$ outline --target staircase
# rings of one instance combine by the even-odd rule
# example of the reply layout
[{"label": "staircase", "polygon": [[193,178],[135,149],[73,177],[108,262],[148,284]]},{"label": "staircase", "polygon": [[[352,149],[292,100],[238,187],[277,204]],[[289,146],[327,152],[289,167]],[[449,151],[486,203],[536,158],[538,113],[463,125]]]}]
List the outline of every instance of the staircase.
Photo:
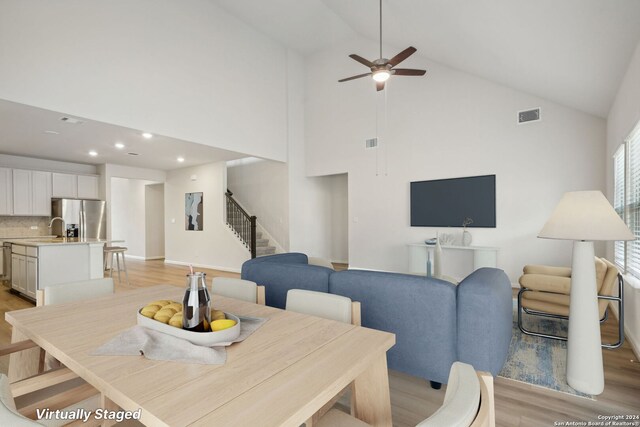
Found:
[{"label": "staircase", "polygon": [[276,250],[276,246],[270,246],[269,244],[270,240],[267,238],[263,238],[263,233],[257,230],[256,235],[256,255],[257,257],[274,254]]},{"label": "staircase", "polygon": [[260,256],[275,254],[276,246],[269,246],[269,238],[263,238],[263,233],[256,230],[256,223],[257,217],[249,215],[238,203],[233,197],[233,193],[227,190],[226,195],[226,221],[227,225],[242,242],[251,253],[252,258]]}]

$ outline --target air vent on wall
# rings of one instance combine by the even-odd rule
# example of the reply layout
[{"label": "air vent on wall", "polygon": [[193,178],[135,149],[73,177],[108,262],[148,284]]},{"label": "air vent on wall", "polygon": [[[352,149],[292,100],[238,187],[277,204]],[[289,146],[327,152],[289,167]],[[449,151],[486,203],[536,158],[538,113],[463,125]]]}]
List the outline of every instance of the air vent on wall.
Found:
[{"label": "air vent on wall", "polygon": [[138,156],[139,154],[140,153],[131,152],[126,153],[131,156]]},{"label": "air vent on wall", "polygon": [[68,116],[64,116],[60,118],[60,121],[71,124],[82,124],[83,122],[82,120]]},{"label": "air vent on wall", "polygon": [[541,113],[540,108],[534,108],[536,109],[527,110],[518,112],[518,124],[541,120]]},{"label": "air vent on wall", "polygon": [[377,138],[373,138],[371,139],[367,139],[365,142],[365,148],[367,149],[376,148],[378,144]]}]

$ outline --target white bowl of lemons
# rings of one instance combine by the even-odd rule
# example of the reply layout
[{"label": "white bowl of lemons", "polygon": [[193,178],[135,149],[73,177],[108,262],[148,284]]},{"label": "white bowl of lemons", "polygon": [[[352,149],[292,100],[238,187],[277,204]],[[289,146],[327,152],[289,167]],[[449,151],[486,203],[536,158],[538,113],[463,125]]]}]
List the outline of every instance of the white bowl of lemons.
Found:
[{"label": "white bowl of lemons", "polygon": [[182,304],[169,300],[157,300],[146,305],[138,310],[137,315],[137,321],[138,325],[186,340],[196,345],[204,346],[208,347],[229,345],[240,336],[241,323],[239,318],[235,315],[217,310],[212,310],[211,315],[211,325],[206,325],[210,332],[195,332],[182,329]]}]

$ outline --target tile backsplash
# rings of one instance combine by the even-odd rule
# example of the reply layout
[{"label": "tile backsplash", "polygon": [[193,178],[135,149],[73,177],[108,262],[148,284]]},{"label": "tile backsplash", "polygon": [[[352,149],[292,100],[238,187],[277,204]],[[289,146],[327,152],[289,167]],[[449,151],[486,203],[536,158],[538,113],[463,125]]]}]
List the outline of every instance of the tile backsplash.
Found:
[{"label": "tile backsplash", "polygon": [[[50,235],[51,233],[48,227],[50,218],[46,217],[29,217],[7,216],[0,216],[0,238],[5,237],[20,237],[43,236]],[[35,230],[31,229],[32,226],[38,226]]]}]

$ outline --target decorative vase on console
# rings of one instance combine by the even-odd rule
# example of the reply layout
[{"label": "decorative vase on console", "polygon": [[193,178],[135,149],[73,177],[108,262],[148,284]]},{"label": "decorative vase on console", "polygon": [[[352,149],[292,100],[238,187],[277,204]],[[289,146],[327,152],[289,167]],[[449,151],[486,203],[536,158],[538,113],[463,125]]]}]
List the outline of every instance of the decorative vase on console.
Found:
[{"label": "decorative vase on console", "polygon": [[440,239],[438,234],[437,233],[436,239],[436,243],[434,253],[434,277],[437,278],[441,278],[441,268],[442,248],[440,243]]},{"label": "decorative vase on console", "polygon": [[472,237],[470,232],[466,230],[467,226],[473,223],[472,219],[468,217],[467,217],[463,220],[462,227],[463,225],[462,241],[462,245],[464,246],[468,246],[470,245],[472,241]]}]

